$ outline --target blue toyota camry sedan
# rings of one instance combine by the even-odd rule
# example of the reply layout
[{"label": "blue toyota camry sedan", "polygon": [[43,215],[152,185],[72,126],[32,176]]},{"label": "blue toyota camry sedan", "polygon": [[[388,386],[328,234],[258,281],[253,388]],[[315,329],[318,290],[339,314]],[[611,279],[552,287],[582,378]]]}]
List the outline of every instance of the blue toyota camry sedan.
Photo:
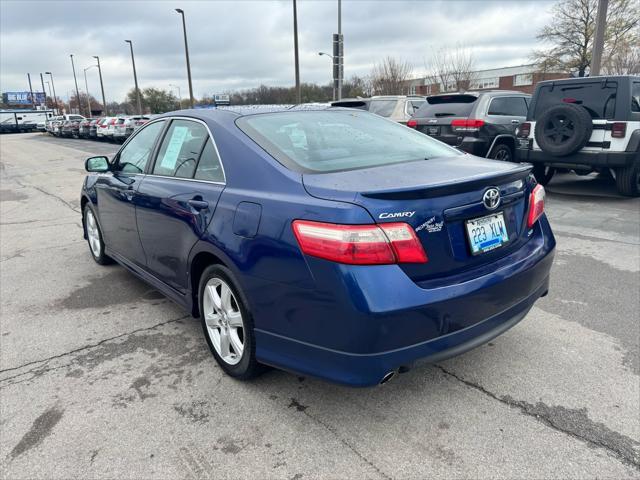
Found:
[{"label": "blue toyota camry sedan", "polygon": [[466,154],[406,127],[365,111],[334,108],[241,111],[177,111],[155,118],[131,136],[112,159],[93,157],[86,160],[87,175],[81,193],[84,231],[92,257],[100,264],[116,261],[201,319],[204,337],[217,362],[227,374],[244,380],[256,375],[267,365],[348,385],[365,386],[383,383],[419,359],[433,362],[456,355],[487,342],[519,322],[538,298],[547,294],[555,240],[544,212],[544,190],[530,173],[530,165],[487,160]]}]

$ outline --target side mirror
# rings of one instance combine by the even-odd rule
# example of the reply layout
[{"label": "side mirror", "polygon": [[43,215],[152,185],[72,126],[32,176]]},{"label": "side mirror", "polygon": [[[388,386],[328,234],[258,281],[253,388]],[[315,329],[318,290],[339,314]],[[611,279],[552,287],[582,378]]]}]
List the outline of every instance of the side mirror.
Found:
[{"label": "side mirror", "polygon": [[109,165],[108,158],[104,156],[97,156],[88,158],[85,162],[85,168],[87,172],[102,173],[109,171]]}]

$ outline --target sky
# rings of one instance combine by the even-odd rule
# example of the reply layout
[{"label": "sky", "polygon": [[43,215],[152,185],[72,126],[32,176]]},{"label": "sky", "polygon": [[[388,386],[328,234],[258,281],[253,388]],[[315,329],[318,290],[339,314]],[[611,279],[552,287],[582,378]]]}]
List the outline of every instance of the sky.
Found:
[{"label": "sky", "polygon": [[[85,91],[84,70],[95,63],[93,56],[99,54],[107,101],[122,101],[134,84],[129,47],[123,40],[132,39],[140,88],[151,87],[178,90],[170,85],[178,85],[182,98],[189,97],[181,18],[174,8],[182,8],[185,12],[195,97],[264,85],[289,86],[294,84],[293,22],[291,0],[228,1],[134,0],[70,1],[0,0],[0,91],[28,91],[27,72],[31,74],[34,90],[42,91],[39,72],[52,71],[57,95],[65,99],[75,89],[69,54],[73,54],[80,92]],[[460,44],[472,51],[477,69],[504,67],[530,63],[529,56],[536,43],[535,35],[550,19],[553,2],[545,0],[460,1],[454,0],[375,1],[342,0],[342,28],[344,37],[345,77],[368,74],[373,66],[387,56],[405,60],[414,68],[415,77],[423,74],[434,49]],[[317,55],[319,51],[331,52],[332,34],[337,31],[337,0],[298,0],[298,22],[301,81],[328,84],[331,80],[331,59]],[[100,99],[98,71],[90,67],[86,72],[89,93]]]}]

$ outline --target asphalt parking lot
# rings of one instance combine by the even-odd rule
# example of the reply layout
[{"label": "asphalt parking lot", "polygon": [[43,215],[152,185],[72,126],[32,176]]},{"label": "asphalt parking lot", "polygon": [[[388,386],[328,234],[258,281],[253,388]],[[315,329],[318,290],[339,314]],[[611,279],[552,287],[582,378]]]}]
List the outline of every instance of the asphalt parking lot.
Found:
[{"label": "asphalt parking lot", "polygon": [[119,266],[96,266],[82,237],[79,198],[86,156],[116,152],[117,145],[32,134],[0,136],[0,281],[1,313],[0,336],[0,461],[2,478],[346,478],[640,478],[640,200],[617,197],[611,181],[601,176],[557,175],[548,188],[547,211],[559,243],[550,292],[519,325],[481,348],[436,365],[420,365],[381,387],[355,390],[274,370],[247,384],[225,377],[207,350],[199,322]]}]

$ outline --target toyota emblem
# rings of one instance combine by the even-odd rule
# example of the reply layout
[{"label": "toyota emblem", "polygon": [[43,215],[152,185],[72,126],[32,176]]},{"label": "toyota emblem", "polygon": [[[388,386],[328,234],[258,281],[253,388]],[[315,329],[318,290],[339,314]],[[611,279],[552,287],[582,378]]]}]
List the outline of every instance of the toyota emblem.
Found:
[{"label": "toyota emblem", "polygon": [[486,190],[483,196],[483,202],[485,206],[488,210],[495,210],[500,204],[501,199],[499,190],[496,188],[490,188]]}]

